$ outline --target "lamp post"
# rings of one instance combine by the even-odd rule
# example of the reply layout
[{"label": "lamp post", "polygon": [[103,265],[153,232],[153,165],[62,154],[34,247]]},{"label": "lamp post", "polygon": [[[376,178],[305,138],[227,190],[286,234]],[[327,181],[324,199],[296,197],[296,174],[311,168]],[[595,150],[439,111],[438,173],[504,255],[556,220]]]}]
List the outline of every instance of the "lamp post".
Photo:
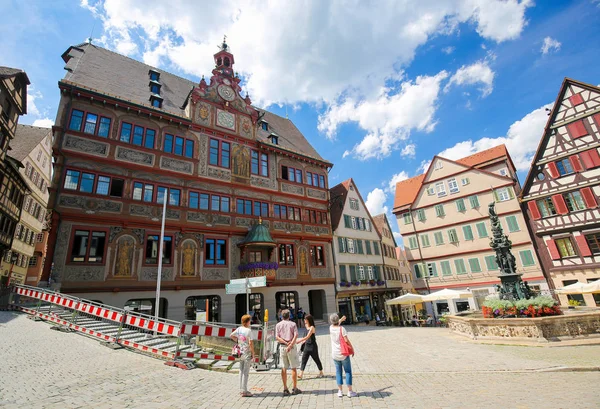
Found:
[{"label": "lamp post", "polygon": [[[165,189],[163,200],[163,207],[161,229],[159,246],[158,259],[158,265],[157,284],[155,306],[155,321],[159,322],[158,321],[159,317],[160,297],[161,283],[162,269],[164,237],[165,222],[167,199],[168,193],[168,189]],[[155,328],[154,334],[156,337],[157,331]],[[154,327],[157,328],[158,324]]]},{"label": "lamp post", "polygon": [[[432,276],[429,272],[428,270],[426,274],[424,276],[428,293],[429,294],[431,294],[431,292],[429,284],[429,280]],[[431,305],[434,323],[434,327],[437,322],[437,318],[435,312],[434,303],[435,302],[431,301]]]}]

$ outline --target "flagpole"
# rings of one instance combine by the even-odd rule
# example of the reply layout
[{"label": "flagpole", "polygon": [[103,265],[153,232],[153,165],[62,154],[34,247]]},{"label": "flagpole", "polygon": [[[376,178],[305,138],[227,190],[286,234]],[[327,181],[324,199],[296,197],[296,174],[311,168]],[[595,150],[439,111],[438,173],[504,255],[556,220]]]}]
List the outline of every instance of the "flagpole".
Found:
[{"label": "flagpole", "polygon": [[[159,317],[160,297],[161,282],[162,270],[163,254],[164,236],[165,223],[166,213],[166,209],[168,193],[168,189],[165,189],[163,200],[163,207],[161,229],[159,246],[158,263],[157,286],[156,290],[155,311],[155,321],[158,322]],[[157,331],[158,323],[155,323],[155,328],[154,335],[157,336]]]}]

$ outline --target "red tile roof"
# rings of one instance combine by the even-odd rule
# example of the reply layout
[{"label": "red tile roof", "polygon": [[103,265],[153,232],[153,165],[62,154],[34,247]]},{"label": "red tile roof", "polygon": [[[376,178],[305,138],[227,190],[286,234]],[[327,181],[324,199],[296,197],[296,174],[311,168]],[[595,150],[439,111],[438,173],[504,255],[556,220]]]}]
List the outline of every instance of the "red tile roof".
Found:
[{"label": "red tile roof", "polygon": [[[406,205],[412,204],[419,192],[426,174],[422,174],[412,178],[401,181],[396,184],[395,196],[393,210]],[[504,144],[485,150],[455,161],[457,163],[470,167],[476,167],[480,165],[488,163],[494,160],[508,156],[508,153]]]},{"label": "red tile roof", "polygon": [[330,189],[330,214],[332,227],[332,231],[337,230],[342,214],[347,195],[352,180],[351,178],[337,185]]}]

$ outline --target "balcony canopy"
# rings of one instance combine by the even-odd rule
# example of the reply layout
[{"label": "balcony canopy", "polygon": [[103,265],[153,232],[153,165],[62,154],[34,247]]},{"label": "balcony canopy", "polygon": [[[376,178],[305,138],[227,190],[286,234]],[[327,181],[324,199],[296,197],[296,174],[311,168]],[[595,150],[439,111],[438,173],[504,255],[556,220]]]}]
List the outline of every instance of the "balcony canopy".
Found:
[{"label": "balcony canopy", "polygon": [[239,244],[240,247],[255,246],[271,247],[275,247],[276,245],[271,236],[267,227],[262,224],[262,219],[259,219],[258,223],[252,226],[251,230],[248,233],[244,241]]}]

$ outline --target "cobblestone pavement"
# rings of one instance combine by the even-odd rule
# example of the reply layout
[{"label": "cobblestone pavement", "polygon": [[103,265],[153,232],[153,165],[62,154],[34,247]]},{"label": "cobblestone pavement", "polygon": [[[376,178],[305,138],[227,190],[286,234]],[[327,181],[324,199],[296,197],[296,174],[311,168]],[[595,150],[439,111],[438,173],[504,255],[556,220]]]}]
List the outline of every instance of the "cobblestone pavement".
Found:
[{"label": "cobblestone pavement", "polygon": [[597,391],[600,375],[599,371],[567,372],[549,372],[555,367],[599,367],[600,350],[598,346],[549,348],[479,345],[458,340],[441,329],[349,327],[350,337],[358,352],[353,361],[355,389],[360,393],[358,398],[338,398],[335,392],[335,381],[332,376],[326,328],[319,328],[319,342],[328,378],[315,379],[316,369],[307,368],[307,379],[298,383],[304,394],[290,397],[281,397],[282,388],[278,371],[251,373],[250,383],[256,396],[249,398],[238,398],[238,375],[200,370],[185,371],[165,366],[162,361],[125,350],[110,350],[96,341],[80,335],[50,331],[48,324],[29,320],[24,315],[0,311],[0,407],[13,408],[163,408],[167,407],[222,408],[336,408],[362,407],[371,408],[529,408],[600,408],[600,395]]}]

